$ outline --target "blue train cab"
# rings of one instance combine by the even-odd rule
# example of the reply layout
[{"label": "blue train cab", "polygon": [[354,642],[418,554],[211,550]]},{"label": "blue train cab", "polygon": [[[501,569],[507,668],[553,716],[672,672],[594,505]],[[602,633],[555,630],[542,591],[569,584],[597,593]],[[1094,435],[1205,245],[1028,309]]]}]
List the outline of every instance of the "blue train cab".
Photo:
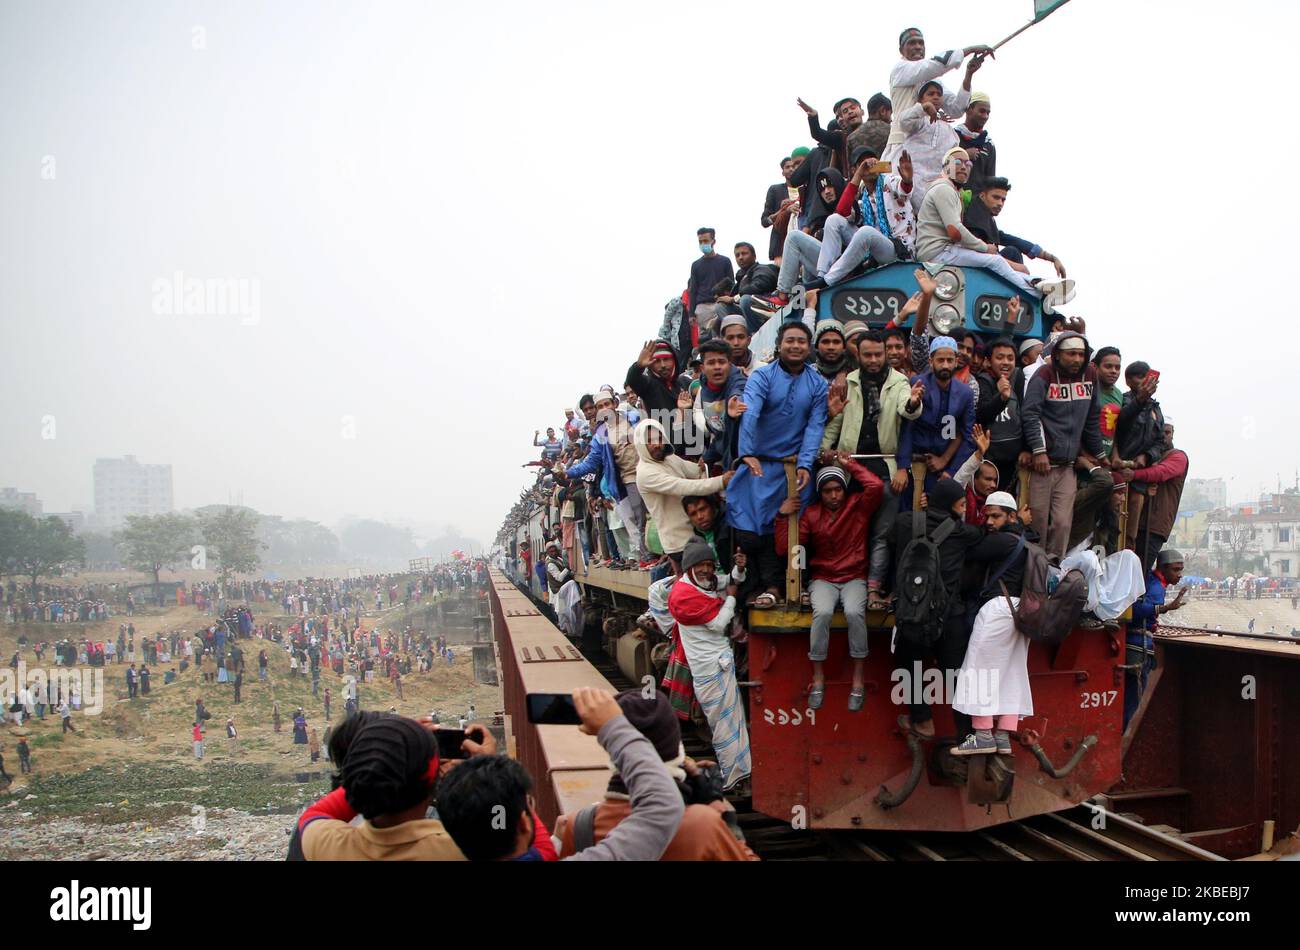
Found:
[{"label": "blue train cab", "polygon": [[[908,299],[920,289],[913,275],[917,266],[925,266],[934,275],[937,285],[929,316],[932,329],[947,334],[962,328],[991,336],[1009,335],[1016,338],[1045,336],[1041,304],[989,270],[948,265],[922,265],[910,261],[895,263],[875,269],[845,282],[819,291],[817,301],[817,322],[834,318],[843,323],[853,320],[863,321],[873,329],[881,328],[898,314]],[[1008,301],[1018,294],[1022,303],[1016,325],[1008,326]]]}]

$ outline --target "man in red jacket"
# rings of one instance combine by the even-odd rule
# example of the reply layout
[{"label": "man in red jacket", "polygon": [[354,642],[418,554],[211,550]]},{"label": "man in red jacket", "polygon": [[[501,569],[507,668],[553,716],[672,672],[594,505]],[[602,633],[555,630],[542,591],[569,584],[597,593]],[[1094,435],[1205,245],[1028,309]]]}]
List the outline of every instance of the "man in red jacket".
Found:
[{"label": "man in red jacket", "polygon": [[1189,459],[1185,452],[1174,447],[1174,425],[1170,419],[1165,418],[1163,427],[1165,454],[1153,465],[1133,470],[1129,477],[1133,482],[1146,484],[1149,497],[1147,502],[1146,523],[1138,529],[1137,542],[1138,546],[1147,537],[1145,551],[1140,548],[1136,551],[1142,559],[1144,573],[1152,570],[1157,555],[1167,541],[1178,515],[1178,510],[1189,466]]},{"label": "man in red jacket", "polygon": [[[848,623],[849,651],[853,664],[853,681],[847,704],[850,711],[859,711],[865,702],[864,662],[869,652],[866,621],[868,555],[866,540],[870,519],[882,500],[884,482],[844,452],[826,452],[826,459],[840,464],[823,467],[816,476],[818,499],[798,519],[799,544],[807,553],[805,559],[810,578],[810,597],[813,610],[809,658],[813,664],[813,683],[809,698],[809,708],[820,709],[825,698],[824,663],[828,653],[830,626],[837,605],[841,604]],[[776,525],[777,554],[785,555],[787,546],[787,518],[795,512],[796,500],[790,498],[781,506]],[[849,474],[865,489],[851,496],[847,491]]]}]

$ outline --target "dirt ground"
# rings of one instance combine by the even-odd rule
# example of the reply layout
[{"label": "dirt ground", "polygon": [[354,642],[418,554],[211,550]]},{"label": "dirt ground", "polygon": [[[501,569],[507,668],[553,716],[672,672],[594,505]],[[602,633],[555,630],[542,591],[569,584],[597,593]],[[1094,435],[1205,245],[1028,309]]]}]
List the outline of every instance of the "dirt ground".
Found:
[{"label": "dirt ground", "polygon": [[[204,683],[194,666],[164,686],[162,673],[180,662],[152,667],[150,695],[126,699],[125,663],[102,668],[104,697],[102,713],[75,712],[72,721],[77,733],[63,733],[57,713],[26,721],[20,730],[8,716],[0,732],[5,768],[14,781],[0,796],[0,859],[43,858],[279,858],[283,852],[290,815],[327,789],[331,766],[324,758],[311,764],[307,746],[292,743],[292,718],[299,705],[324,742],[326,726],[322,702],[312,697],[310,676],[290,677],[287,653],[268,640],[269,682],[258,682],[256,657],[264,642],[244,641],[246,665],[241,704],[234,704],[232,684]],[[437,709],[445,718],[462,714],[472,701],[481,720],[500,708],[499,689],[475,683],[470,649],[455,650],[455,640],[473,635],[450,629],[455,663],[403,677],[403,699],[384,680],[358,684],[362,709],[395,709],[414,717]],[[16,650],[19,625],[31,639],[115,639],[123,616],[92,624],[0,625],[0,650],[6,664]],[[131,617],[139,635],[179,629],[192,633],[212,620],[188,605]],[[191,737],[194,703],[201,696],[210,712],[203,761],[195,760]],[[362,628],[401,629],[408,615],[399,607],[362,617]],[[319,695],[331,687],[333,719],[343,717],[342,677],[323,668]],[[32,749],[32,775],[21,775],[15,745],[23,731]],[[274,604],[255,604],[256,620],[285,619]],[[225,737],[226,716],[233,716],[240,737],[237,754]],[[272,729],[272,707],[278,701],[283,731]],[[19,652],[30,669],[36,665],[30,645]],[[409,621],[421,628],[423,617]]]}]

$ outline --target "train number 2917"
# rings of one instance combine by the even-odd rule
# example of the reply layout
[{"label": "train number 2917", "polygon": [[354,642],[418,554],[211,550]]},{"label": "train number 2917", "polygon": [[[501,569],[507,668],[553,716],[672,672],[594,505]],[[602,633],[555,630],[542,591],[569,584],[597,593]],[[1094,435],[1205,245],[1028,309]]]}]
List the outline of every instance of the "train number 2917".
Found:
[{"label": "train number 2917", "polygon": [[1085,692],[1081,694],[1081,703],[1080,708],[1099,708],[1112,705],[1116,700],[1118,696],[1118,690],[1111,690],[1099,692]]},{"label": "train number 2917", "polygon": [[803,723],[806,718],[809,723],[815,725],[816,711],[811,709],[800,710],[796,709],[789,711],[782,708],[775,709],[767,708],[764,712],[764,719],[768,724],[789,725],[797,726]]}]

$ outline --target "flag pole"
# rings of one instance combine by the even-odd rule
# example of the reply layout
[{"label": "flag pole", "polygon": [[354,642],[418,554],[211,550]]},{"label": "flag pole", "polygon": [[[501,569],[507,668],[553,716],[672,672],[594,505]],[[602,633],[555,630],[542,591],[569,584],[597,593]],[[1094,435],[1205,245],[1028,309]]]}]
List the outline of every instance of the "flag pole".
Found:
[{"label": "flag pole", "polygon": [[1017,36],[1044,19],[1057,9],[1065,4],[1069,0],[1063,0],[1047,11],[1024,25],[992,47],[995,51]]}]

